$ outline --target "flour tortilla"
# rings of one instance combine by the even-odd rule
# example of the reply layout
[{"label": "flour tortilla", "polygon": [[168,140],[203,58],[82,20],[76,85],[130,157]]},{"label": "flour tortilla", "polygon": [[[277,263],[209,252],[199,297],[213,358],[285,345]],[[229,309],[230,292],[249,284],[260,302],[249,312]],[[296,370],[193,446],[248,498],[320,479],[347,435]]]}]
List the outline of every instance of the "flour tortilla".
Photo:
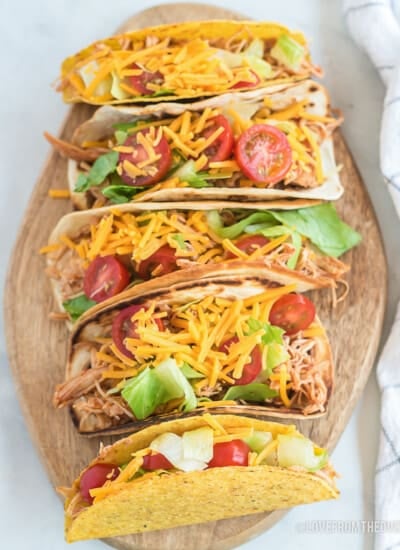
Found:
[{"label": "flour tortilla", "polygon": [[[161,283],[158,279],[149,281],[140,287],[134,287],[103,303],[95,306],[81,316],[75,325],[71,336],[65,380],[75,377],[87,367],[88,356],[85,347],[103,332],[103,324],[107,324],[118,311],[134,304],[155,303],[157,309],[189,303],[211,295],[229,299],[243,299],[260,294],[266,290],[271,282],[286,285],[293,283],[294,279],[267,267],[261,271],[259,267],[241,262],[233,271],[230,265],[224,264],[220,267],[210,267],[206,277],[201,280],[187,281],[184,270],[176,272],[174,279]],[[298,409],[289,409],[282,406],[267,403],[261,406],[253,405],[221,406],[218,411],[259,417],[272,416],[284,418],[312,419],[324,415],[325,411],[313,413],[306,416]],[[334,367],[331,346],[324,330],[323,334],[312,337],[315,342],[316,362],[324,366],[320,374],[327,388],[326,406],[332,393],[334,374]],[[93,428],[87,429],[86,435],[93,435],[130,432],[140,426],[154,423],[159,416],[155,416],[140,422],[136,421],[124,425],[111,427],[100,432]],[[179,418],[182,413],[172,413],[164,418]],[[317,315],[314,321],[316,326],[323,327]],[[76,424],[75,414],[71,406],[71,414]]]},{"label": "flour tortilla", "polygon": [[[192,104],[172,103],[165,103],[150,105],[144,107],[134,106],[104,106],[97,110],[93,117],[77,128],[73,137],[74,144],[80,146],[86,141],[102,141],[112,136],[115,130],[114,124],[149,118],[162,118],[167,115],[179,116],[186,110],[198,112],[208,107],[236,108],[250,107],[262,103],[263,98],[267,96],[272,108],[278,110],[285,109],[293,103],[308,98],[307,112],[314,115],[327,116],[329,112],[329,98],[325,89],[314,81],[307,80],[302,82],[288,85],[277,85],[270,89],[267,94],[265,90],[253,90],[239,94],[229,93]],[[195,188],[191,187],[160,189],[149,187],[147,192],[132,201],[137,202],[157,201],[162,202],[180,201],[213,200],[239,201],[243,203],[279,200],[318,200],[331,201],[339,199],[343,191],[336,164],[332,138],[328,137],[321,145],[321,159],[326,180],[319,186],[311,188],[288,188],[284,189],[249,187],[219,187]],[[90,207],[85,193],[74,192],[79,173],[77,161],[69,159],[68,164],[68,180],[72,201],[77,209],[86,209]]]}]

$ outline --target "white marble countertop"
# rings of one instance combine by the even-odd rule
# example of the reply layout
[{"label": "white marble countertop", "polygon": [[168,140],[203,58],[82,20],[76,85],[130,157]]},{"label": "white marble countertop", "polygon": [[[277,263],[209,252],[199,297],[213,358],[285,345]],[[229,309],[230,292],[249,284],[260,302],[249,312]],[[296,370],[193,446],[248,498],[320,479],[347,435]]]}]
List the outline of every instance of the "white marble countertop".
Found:
[{"label": "white marble countertop", "polygon": [[[0,111],[2,128],[0,135],[1,162],[0,167],[0,278],[4,280],[8,256],[32,189],[43,165],[49,148],[42,135],[44,129],[56,134],[67,109],[50,87],[62,59],[95,39],[108,35],[127,17],[162,0],[128,2],[124,0],[88,0],[77,2],[66,0],[14,0],[2,4]],[[276,20],[304,31],[311,41],[313,57],[324,66],[333,104],[341,108],[346,118],[343,130],[371,196],[380,221],[390,267],[389,300],[384,337],[388,330],[400,292],[400,266],[391,259],[400,257],[399,225],[386,188],[380,176],[378,166],[378,150],[380,111],[384,89],[368,59],[357,50],[348,36],[341,17],[341,2],[337,0],[285,0],[261,2],[257,0],[215,0],[215,4],[241,11],[254,18]],[[373,518],[374,490],[374,473],[378,443],[379,396],[373,372],[362,398],[333,455],[335,466],[342,476],[339,483],[342,494],[340,500],[297,508],[291,512],[275,527],[242,546],[242,550],[254,550],[275,546],[283,549],[334,550],[339,547],[343,550],[372,549],[373,535],[365,533],[351,534],[303,533],[304,522],[315,520],[369,520]],[[62,506],[49,482],[32,445],[23,420],[8,367],[3,335],[0,344],[1,383],[0,391],[0,547],[31,550],[61,550],[68,547],[63,538],[63,519]],[[100,542],[76,543],[75,550],[99,550],[106,547]]]}]

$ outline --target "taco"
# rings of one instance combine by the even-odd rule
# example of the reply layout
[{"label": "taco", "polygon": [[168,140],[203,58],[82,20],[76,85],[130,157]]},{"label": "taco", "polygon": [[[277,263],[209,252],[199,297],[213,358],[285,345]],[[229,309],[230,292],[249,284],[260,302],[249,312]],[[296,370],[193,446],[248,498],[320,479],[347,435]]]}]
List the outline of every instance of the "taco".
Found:
[{"label": "taco", "polygon": [[297,284],[271,269],[261,270],[243,262],[234,272],[228,266],[224,273],[211,267],[206,279],[188,282],[184,271],[177,272],[173,283],[161,285],[157,279],[148,282],[146,288],[134,287],[115,298],[96,306],[80,318],[72,333],[65,381],[55,389],[54,404],[58,407],[69,405],[75,423],[82,434],[121,433],[134,429],[143,422],[152,422],[161,415],[179,415],[207,407],[218,407],[227,412],[286,417],[312,418],[325,412],[333,384],[333,362],[328,338],[316,314],[314,304],[306,296],[294,293]]},{"label": "taco", "polygon": [[77,208],[82,209],[130,201],[222,200],[263,201],[279,199],[337,200],[343,192],[333,151],[332,133],[342,120],[332,115],[326,90],[315,82],[308,80],[300,83],[277,87],[268,94],[263,89],[241,94],[228,94],[193,104],[166,103],[144,107],[101,107],[92,118],[77,129],[71,143],[60,140],[46,133],[46,137],[57,150],[69,159],[68,176],[72,199]]},{"label": "taco", "polygon": [[328,453],[298,432],[294,426],[230,415],[206,415],[171,421],[149,427],[104,448],[73,483],[71,488],[60,488],[59,492],[65,496],[65,537],[68,542],[145,532],[275,510],[339,497],[339,492],[335,484],[336,473],[329,461]]},{"label": "taco", "polygon": [[[79,316],[95,304],[115,296],[130,286],[137,285],[157,277],[163,285],[178,270],[184,270],[187,280],[206,279],[211,265],[214,271],[230,269],[234,273],[236,268],[250,262],[263,274],[268,267],[297,283],[296,290],[301,292],[315,288],[328,287],[335,289],[337,282],[346,283],[342,277],[350,267],[336,258],[359,242],[359,235],[339,219],[333,206],[329,203],[291,211],[234,209],[225,207],[230,203],[177,203],[126,204],[124,205],[68,214],[61,219],[51,234],[48,245],[41,250],[47,254],[47,274],[51,280],[59,314],[53,314],[53,318],[76,321]],[[221,210],[204,210],[200,209],[223,206]]]},{"label": "taco", "polygon": [[64,102],[84,102],[97,105],[108,104],[154,102],[219,95],[230,90],[236,91],[269,86],[274,83],[288,82],[309,77],[314,74],[321,75],[321,70],[312,64],[304,36],[298,32],[293,32],[283,26],[273,23],[222,21],[215,20],[167,25],[142,29],[98,41],[65,60],[62,65],[57,90],[62,92]]}]

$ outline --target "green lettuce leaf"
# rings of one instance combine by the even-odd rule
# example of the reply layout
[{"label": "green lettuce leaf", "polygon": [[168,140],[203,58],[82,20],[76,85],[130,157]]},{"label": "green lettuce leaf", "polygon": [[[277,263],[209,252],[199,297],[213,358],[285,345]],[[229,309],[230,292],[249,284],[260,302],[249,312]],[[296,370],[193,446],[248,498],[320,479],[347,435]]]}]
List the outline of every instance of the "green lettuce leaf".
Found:
[{"label": "green lettuce leaf", "polygon": [[309,238],[312,243],[323,253],[336,258],[343,254],[348,250],[357,245],[361,240],[360,234],[354,230],[340,219],[333,204],[329,203],[323,203],[323,204],[291,211],[270,211],[275,219],[287,226],[293,228],[302,235]]},{"label": "green lettuce leaf", "polygon": [[137,376],[129,380],[121,391],[122,396],[126,401],[137,419],[144,419],[151,415],[156,409],[160,405],[177,398],[184,398],[182,409],[185,411],[193,410],[197,405],[197,400],[192,387],[173,359],[168,359],[154,368],[148,367]]},{"label": "green lettuce leaf", "polygon": [[126,185],[122,184],[123,185],[111,185],[106,187],[102,190],[102,194],[112,202],[116,204],[120,204],[130,202],[132,199],[138,192],[143,191],[143,188]]},{"label": "green lettuce leaf", "polygon": [[289,262],[288,266],[296,265],[301,248],[300,235],[308,238],[322,253],[334,257],[338,257],[361,242],[361,235],[354,230],[340,219],[334,206],[329,202],[318,205],[300,209],[287,211],[279,210],[265,210],[251,214],[233,225],[224,227],[221,217],[217,211],[210,211],[207,215],[208,225],[221,238],[235,239],[244,233],[261,234],[267,237],[275,237],[287,233],[291,233],[291,238],[296,250]]},{"label": "green lettuce leaf", "polygon": [[218,211],[214,210],[207,213],[207,220],[210,227],[219,237],[233,240],[240,236],[245,230],[248,225],[259,223],[276,225],[276,221],[269,211],[262,211],[250,214],[250,215],[238,222],[230,226],[224,227]]},{"label": "green lettuce leaf", "polygon": [[96,305],[95,301],[91,300],[84,294],[75,297],[64,302],[63,303],[64,310],[68,312],[70,316],[72,321],[74,322],[85,312],[92,307]]},{"label": "green lettuce leaf", "polygon": [[182,367],[181,366],[181,371],[185,377],[189,380],[194,379],[200,379],[205,377],[205,376],[191,367],[188,363],[184,363]]},{"label": "green lettuce leaf", "polygon": [[155,373],[155,370],[148,367],[140,373],[136,377],[129,380],[121,391],[122,396],[126,401],[137,419],[144,419],[151,415],[158,406],[169,400]]},{"label": "green lettuce leaf", "polygon": [[178,233],[171,236],[176,241],[178,245],[181,250],[186,250],[187,248],[187,246],[183,236],[181,233]]},{"label": "green lettuce leaf", "polygon": [[251,402],[262,402],[267,399],[271,399],[277,396],[278,392],[275,391],[265,384],[261,383],[250,383],[252,384],[232,386],[231,389],[230,387],[224,396],[223,400],[238,400],[240,399]]},{"label": "green lettuce leaf", "polygon": [[101,185],[108,175],[115,171],[118,162],[119,154],[115,151],[111,151],[97,158],[87,175],[83,174],[79,175],[75,188],[75,192],[83,192],[91,187]]},{"label": "green lettuce leaf", "polygon": [[270,55],[287,67],[296,71],[299,67],[305,55],[305,48],[298,42],[288,35],[282,34],[278,39],[274,46],[270,51]]}]

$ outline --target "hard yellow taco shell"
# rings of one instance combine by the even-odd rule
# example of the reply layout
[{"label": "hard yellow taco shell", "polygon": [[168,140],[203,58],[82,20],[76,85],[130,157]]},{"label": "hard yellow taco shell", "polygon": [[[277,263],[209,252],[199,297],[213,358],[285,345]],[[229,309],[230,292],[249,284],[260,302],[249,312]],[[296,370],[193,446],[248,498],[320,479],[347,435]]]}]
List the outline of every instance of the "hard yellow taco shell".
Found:
[{"label": "hard yellow taco shell", "polygon": [[[253,40],[259,38],[273,45],[281,35],[287,35],[306,48],[306,62],[310,61],[305,38],[302,33],[293,31],[279,24],[267,22],[214,20],[209,21],[162,25],[138,30],[97,41],[79,52],[65,59],[61,68],[60,83],[58,89],[62,91],[64,101],[69,103],[76,102],[83,102],[100,105],[105,104],[138,103],[157,103],[174,99],[185,99],[217,95],[229,91],[229,82],[226,86],[218,85],[216,89],[204,88],[190,89],[186,86],[169,94],[153,97],[146,95],[129,96],[119,100],[108,92],[111,87],[111,74],[106,65],[110,60],[111,66],[114,59],[124,60],[128,52],[133,52],[136,43],[146,43],[146,40],[161,42],[166,38],[184,44],[200,39],[205,41],[232,38],[237,41],[241,39]],[[101,69],[95,74],[104,75],[99,80],[100,86],[110,79],[109,83],[97,94],[87,92],[88,88],[85,89],[76,70],[88,63],[101,61]],[[261,79],[257,87],[267,87],[272,84],[278,84],[309,77],[312,70],[308,66],[293,72],[287,72],[277,71],[277,76],[271,75],[270,79]],[[142,48],[132,59],[132,63],[140,63]],[[164,55],[162,49],[154,55]],[[196,72],[196,67],[186,70]],[[149,44],[149,49],[157,44]],[[102,51],[108,51],[107,55],[103,55]],[[179,62],[175,66],[179,70]]]},{"label": "hard yellow taco shell", "polygon": [[[74,482],[65,504],[65,537],[68,542],[96,538],[101,538],[138,533],[192,524],[287,508],[297,505],[338,498],[339,493],[331,476],[320,477],[318,474],[275,466],[259,465],[212,468],[193,472],[178,472],[167,475],[146,476],[127,483],[116,492],[111,493],[101,500],[79,511],[79,489],[80,477]],[[197,416],[151,426],[103,449],[99,455],[89,466],[99,463],[122,464],[130,460],[133,452],[146,448],[158,435],[168,432],[179,434],[208,425],[202,416]],[[279,434],[295,433],[293,426],[230,415],[217,415],[217,421],[225,428],[247,428]]]}]

